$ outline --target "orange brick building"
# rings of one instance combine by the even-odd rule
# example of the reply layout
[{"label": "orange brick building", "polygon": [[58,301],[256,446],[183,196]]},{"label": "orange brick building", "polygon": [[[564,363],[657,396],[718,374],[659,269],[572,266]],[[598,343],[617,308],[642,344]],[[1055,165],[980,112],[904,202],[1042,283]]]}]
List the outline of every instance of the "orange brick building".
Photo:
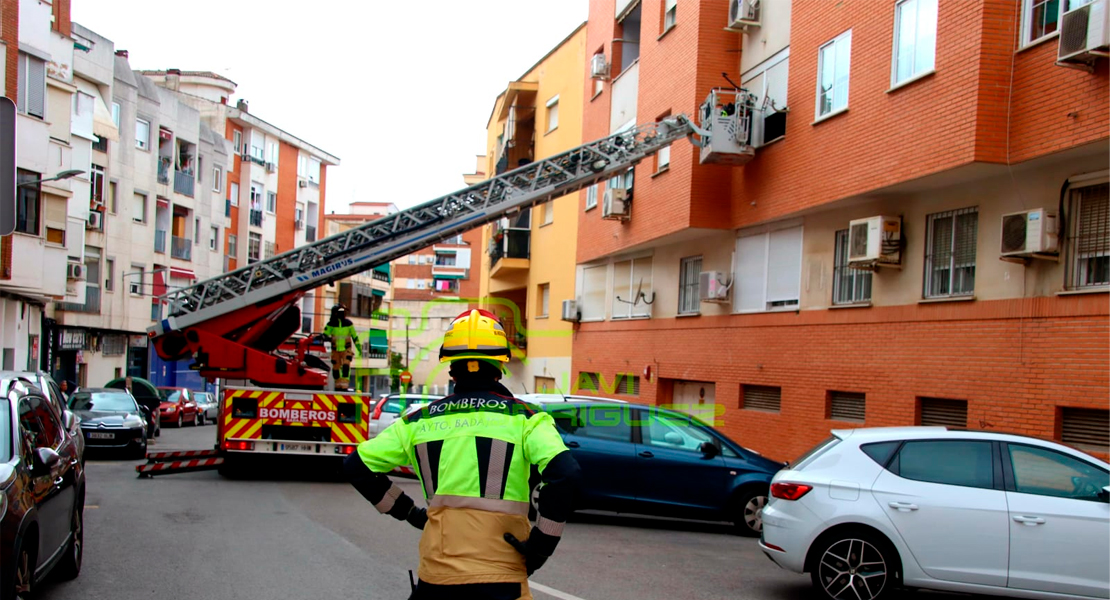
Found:
[{"label": "orange brick building", "polygon": [[[592,0],[586,53],[603,55],[611,70],[605,78],[586,76],[585,140],[672,114],[694,115],[712,88],[740,83],[754,98],[751,138],[756,155],[744,166],[700,165],[697,148],[684,142],[637,166],[633,173],[581,193],[577,253],[579,322],[575,336],[572,365],[579,387],[641,403],[716,403],[724,431],[749,447],[779,459],[792,459],[837,427],[936,424],[1014,431],[1063,441],[1106,456],[1110,389],[1110,200],[1108,194],[1110,83],[1106,59],[1096,59],[1091,69],[1056,66],[1061,15],[1033,16],[1034,0],[906,0],[885,2],[773,2],[743,22],[730,22],[730,2]],[[901,231],[881,252],[899,265],[868,270],[851,257],[849,222],[881,216]],[[630,219],[604,220],[595,200],[614,186],[634,190]],[[1034,224],[1056,218],[1057,245],[1038,248]],[[706,271],[727,291],[708,302],[701,299]],[[1013,247],[1015,221],[1027,246]]]}]

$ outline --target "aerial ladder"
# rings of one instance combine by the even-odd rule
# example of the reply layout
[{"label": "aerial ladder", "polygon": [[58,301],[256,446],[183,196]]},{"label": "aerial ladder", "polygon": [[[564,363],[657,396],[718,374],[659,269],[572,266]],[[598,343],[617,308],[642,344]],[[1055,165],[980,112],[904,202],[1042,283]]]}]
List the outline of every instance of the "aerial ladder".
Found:
[{"label": "aerial ladder", "polygon": [[287,352],[279,349],[301,326],[299,301],[312,290],[384,264],[432,244],[541,203],[569,194],[621,173],[670,144],[687,137],[701,149],[700,162],[736,165],[746,163],[754,153],[749,142],[754,98],[743,89],[714,89],[699,111],[700,126],[684,114],[629,129],[512,170],[475,185],[233,271],[163,295],[167,315],[147,330],[158,356],[169,361],[193,359],[192,368],[208,379],[245,380],[259,387],[310,390],[324,390],[329,377],[326,368],[305,360],[305,351]]}]

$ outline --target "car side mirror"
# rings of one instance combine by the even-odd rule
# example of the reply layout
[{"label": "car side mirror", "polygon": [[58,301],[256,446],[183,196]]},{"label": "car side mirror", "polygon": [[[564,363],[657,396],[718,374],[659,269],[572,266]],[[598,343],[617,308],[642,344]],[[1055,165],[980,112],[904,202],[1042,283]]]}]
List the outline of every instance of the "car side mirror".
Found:
[{"label": "car side mirror", "polygon": [[719,451],[718,447],[714,444],[710,442],[703,442],[700,447],[701,452],[708,458],[712,458],[718,455]]},{"label": "car side mirror", "polygon": [[61,456],[51,448],[47,447],[38,447],[33,454],[33,470],[37,472],[41,470],[49,470],[61,462]]},{"label": "car side mirror", "polygon": [[66,429],[70,431],[74,430],[79,422],[79,418],[70,410],[64,410],[64,424]]},{"label": "car side mirror", "polygon": [[141,412],[145,414],[145,415],[149,415],[150,413],[150,408],[144,405],[140,405],[139,407]]}]

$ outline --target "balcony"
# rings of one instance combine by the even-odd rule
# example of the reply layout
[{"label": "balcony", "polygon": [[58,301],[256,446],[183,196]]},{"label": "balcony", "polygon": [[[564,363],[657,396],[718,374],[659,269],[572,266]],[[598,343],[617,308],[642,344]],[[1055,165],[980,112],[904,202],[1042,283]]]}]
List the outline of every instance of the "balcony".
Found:
[{"label": "balcony", "polygon": [[172,160],[167,157],[161,157],[158,163],[157,172],[157,180],[159,184],[169,185],[170,181],[169,176]]},{"label": "balcony", "polygon": [[192,240],[175,236],[172,237],[171,253],[171,257],[183,260],[191,260],[191,256]]},{"label": "balcony", "polygon": [[86,300],[84,304],[64,302],[57,305],[60,311],[72,312],[94,314],[100,314],[101,295],[99,287],[86,286]]},{"label": "balcony", "polygon": [[260,227],[263,225],[263,213],[261,210],[251,209],[249,216],[249,224],[253,226]]},{"label": "balcony", "polygon": [[166,241],[168,233],[166,230],[159,230],[161,229],[155,231],[154,246],[154,251],[157,253],[165,254],[166,250]]},{"label": "balcony", "polygon": [[175,171],[174,186],[174,192],[190,197],[194,196],[195,179],[193,174],[191,173],[179,171]]},{"label": "balcony", "polygon": [[306,232],[306,242],[312,242],[316,241],[316,226],[306,226],[305,230]]},{"label": "balcony", "polygon": [[503,229],[494,233],[494,237],[491,239],[489,253],[491,264],[491,276],[498,277],[517,275],[529,270],[530,244],[530,230],[524,229]]},{"label": "balcony", "polygon": [[461,279],[469,279],[469,268],[462,266],[432,265],[432,272],[433,276],[444,278]]},{"label": "balcony", "polygon": [[390,283],[390,277],[389,273],[385,273],[375,270],[371,274],[373,280],[381,281],[386,283]]}]

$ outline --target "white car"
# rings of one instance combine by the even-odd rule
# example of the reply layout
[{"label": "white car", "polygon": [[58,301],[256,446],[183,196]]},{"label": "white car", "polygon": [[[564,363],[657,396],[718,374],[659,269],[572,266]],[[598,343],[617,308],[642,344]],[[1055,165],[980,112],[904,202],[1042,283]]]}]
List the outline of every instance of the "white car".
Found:
[{"label": "white car", "polygon": [[920,588],[1028,598],[1110,598],[1110,465],[1075,449],[1030,437],[935,427],[904,427],[832,431],[832,436],[777,474],[772,481],[770,503],[763,509],[761,548],[774,562],[791,571],[810,573],[815,589],[825,598],[867,600],[896,596],[898,588]]},{"label": "white car", "polygon": [[382,432],[400,416],[403,412],[413,405],[423,405],[444,397],[439,395],[408,393],[392,393],[381,397],[373,407],[368,423],[368,439],[372,439]]}]

